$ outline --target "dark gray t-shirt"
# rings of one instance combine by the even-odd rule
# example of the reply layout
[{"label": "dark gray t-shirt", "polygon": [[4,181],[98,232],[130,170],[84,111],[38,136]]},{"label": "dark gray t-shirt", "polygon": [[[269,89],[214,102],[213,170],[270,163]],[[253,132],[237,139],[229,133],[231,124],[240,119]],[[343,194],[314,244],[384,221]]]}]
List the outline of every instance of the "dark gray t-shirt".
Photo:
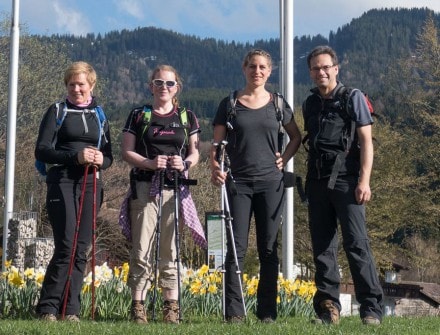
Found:
[{"label": "dark gray t-shirt", "polygon": [[[257,109],[251,109],[243,105],[237,100],[236,107],[236,115],[231,121],[233,128],[227,132],[227,139],[226,151],[229,157],[232,176],[237,181],[279,181],[282,177],[282,172],[275,166],[276,154],[278,151],[278,143],[279,121],[278,123],[274,102],[270,101],[267,105]],[[220,102],[213,124],[216,125],[226,125],[228,114],[228,107],[229,97],[227,97]],[[284,101],[283,112],[283,124],[289,123],[293,118],[293,112],[289,105]]]}]

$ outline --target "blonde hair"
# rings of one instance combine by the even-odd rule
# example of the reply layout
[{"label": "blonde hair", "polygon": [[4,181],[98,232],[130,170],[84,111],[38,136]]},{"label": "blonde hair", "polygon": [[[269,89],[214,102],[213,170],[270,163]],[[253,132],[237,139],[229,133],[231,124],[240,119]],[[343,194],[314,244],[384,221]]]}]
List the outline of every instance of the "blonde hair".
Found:
[{"label": "blonde hair", "polygon": [[268,63],[269,67],[272,68],[272,58],[270,54],[266,51],[261,49],[253,49],[249,51],[244,58],[243,63],[243,67],[247,67],[251,60],[254,56],[262,56],[266,58]]},{"label": "blonde hair", "polygon": [[72,77],[83,73],[86,74],[87,80],[90,85],[93,86],[95,85],[97,80],[97,76],[96,72],[92,66],[86,62],[82,61],[76,61],[78,62],[73,62],[66,70],[64,76],[64,82],[66,86]]},{"label": "blonde hair", "polygon": [[176,82],[178,86],[178,90],[176,94],[173,98],[173,104],[175,107],[179,107],[179,102],[177,96],[179,95],[183,88],[183,84],[182,79],[178,72],[177,71],[173,66],[165,64],[161,64],[163,65],[158,65],[152,72],[150,78],[150,82],[148,83],[152,84],[152,81],[157,78],[154,77],[161,71],[166,71],[174,73]]}]

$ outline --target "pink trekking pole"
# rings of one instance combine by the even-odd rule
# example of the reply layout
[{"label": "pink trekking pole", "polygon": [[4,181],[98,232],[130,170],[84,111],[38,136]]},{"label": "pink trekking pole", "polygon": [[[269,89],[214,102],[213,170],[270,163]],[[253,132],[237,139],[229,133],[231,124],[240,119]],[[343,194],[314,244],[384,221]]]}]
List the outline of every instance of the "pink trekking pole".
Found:
[{"label": "pink trekking pole", "polygon": [[67,303],[70,289],[71,278],[75,256],[79,231],[82,212],[85,192],[89,165],[86,165],[85,168],[84,176],[81,191],[81,195],[79,203],[79,206],[77,214],[77,220],[75,230],[72,249],[70,259],[67,279],[64,292],[64,299],[62,308],[61,319],[64,320]]}]

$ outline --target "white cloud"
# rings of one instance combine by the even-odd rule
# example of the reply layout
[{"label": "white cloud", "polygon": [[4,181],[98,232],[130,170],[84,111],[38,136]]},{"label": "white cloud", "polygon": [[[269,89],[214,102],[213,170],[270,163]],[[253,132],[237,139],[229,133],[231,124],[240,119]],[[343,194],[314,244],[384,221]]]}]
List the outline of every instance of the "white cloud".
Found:
[{"label": "white cloud", "polygon": [[[112,2],[116,5],[116,7],[119,11],[124,12],[135,18],[140,20],[144,18],[144,14],[143,1],[139,0],[116,0]],[[147,14],[151,15],[151,12]]]},{"label": "white cloud", "polygon": [[73,35],[85,35],[93,30],[88,19],[84,14],[79,11],[67,6],[63,4],[58,1],[55,1],[52,6],[55,13],[56,23],[59,29]]},{"label": "white cloud", "polygon": [[277,37],[279,30],[278,20],[279,16],[278,11],[278,1],[256,0],[251,1],[245,0],[167,0],[164,6],[164,0],[149,0],[148,4],[144,4],[144,11],[149,13],[143,25],[146,26],[155,26],[180,32],[206,37],[212,37],[230,40],[234,39],[238,41],[237,36],[247,36],[250,41],[261,38],[267,38],[268,36]]}]

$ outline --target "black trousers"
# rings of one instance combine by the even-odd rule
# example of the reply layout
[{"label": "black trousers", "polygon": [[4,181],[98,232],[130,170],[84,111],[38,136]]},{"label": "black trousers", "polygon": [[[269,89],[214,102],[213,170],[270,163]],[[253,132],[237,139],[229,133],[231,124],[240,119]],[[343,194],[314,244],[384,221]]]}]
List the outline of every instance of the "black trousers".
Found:
[{"label": "black trousers", "polygon": [[[282,181],[277,182],[271,181],[248,183],[243,183],[236,181],[237,194],[228,191],[229,202],[232,218],[232,224],[239,267],[243,274],[245,256],[248,246],[248,239],[251,217],[254,213],[256,227],[257,247],[260,264],[260,277],[257,292],[257,317],[261,319],[268,317],[275,319],[277,315],[277,282],[279,269],[278,248],[277,238],[282,214],[284,194],[284,185]],[[244,312],[241,299],[241,295],[232,246],[230,237],[227,229],[227,251],[225,265],[225,308],[226,317],[235,316],[243,316]]]},{"label": "black trousers", "polygon": [[[61,314],[64,298],[64,293],[67,280],[69,267],[77,221],[77,217],[82,185],[80,180],[76,183],[70,183],[48,184],[46,204],[48,215],[53,231],[55,248],[53,256],[47,268],[36,310],[38,314],[50,313],[56,315]],[[80,315],[80,295],[83,283],[84,273],[87,261],[86,252],[90,245],[92,236],[93,202],[93,182],[87,182],[78,234],[77,245],[71,277],[69,295],[66,308],[66,315]],[[98,181],[96,191],[97,213],[102,201],[102,185]]]},{"label": "black trousers", "polygon": [[383,294],[367,234],[365,212],[365,206],[357,204],[355,197],[355,189],[357,185],[357,176],[344,176],[337,179],[334,190],[327,189],[328,179],[316,180],[311,179],[307,181],[306,188],[309,204],[309,224],[312,242],[314,260],[316,268],[315,279],[317,291],[314,297],[314,307],[317,314],[321,313],[319,303],[324,300],[331,299],[340,308],[339,294],[340,286],[340,278],[338,262],[338,237],[337,233],[339,220],[343,242],[343,247],[348,260],[350,270],[355,288],[356,299],[360,304],[360,317],[371,316],[381,319],[383,307]]}]

